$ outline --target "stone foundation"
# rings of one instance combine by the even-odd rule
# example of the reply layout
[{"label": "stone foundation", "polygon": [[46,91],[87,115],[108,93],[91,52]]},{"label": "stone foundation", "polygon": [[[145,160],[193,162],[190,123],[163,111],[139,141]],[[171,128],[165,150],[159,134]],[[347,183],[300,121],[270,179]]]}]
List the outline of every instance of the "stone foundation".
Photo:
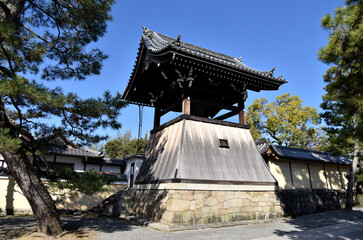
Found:
[{"label": "stone foundation", "polygon": [[285,189],[278,191],[277,195],[281,202],[285,215],[295,217],[301,215],[309,214],[319,212],[330,210],[340,209],[345,207],[346,197],[346,192],[341,190],[319,189]]},{"label": "stone foundation", "polygon": [[363,194],[361,193],[359,194],[357,194],[356,201],[358,206],[363,207]]},{"label": "stone foundation", "polygon": [[243,220],[264,219],[279,217],[283,215],[279,200],[276,195],[275,191],[227,191],[205,190],[197,190],[143,189],[133,190],[134,200],[134,209],[135,213],[154,221],[169,225],[189,225],[239,221]]},{"label": "stone foundation", "polygon": [[[134,216],[145,217],[152,221],[159,222],[171,226],[195,225],[202,224],[218,223],[259,219],[267,219],[284,216],[296,216],[329,210],[339,209],[345,207],[345,191],[324,189],[277,189],[258,186],[254,186],[259,190],[250,190],[251,186],[229,185],[186,185],[176,184],[175,186],[169,185],[164,185],[146,186],[119,192],[106,199],[89,212],[101,215],[121,217]],[[214,188],[206,190],[207,187]],[[172,189],[165,187],[174,187]]]}]

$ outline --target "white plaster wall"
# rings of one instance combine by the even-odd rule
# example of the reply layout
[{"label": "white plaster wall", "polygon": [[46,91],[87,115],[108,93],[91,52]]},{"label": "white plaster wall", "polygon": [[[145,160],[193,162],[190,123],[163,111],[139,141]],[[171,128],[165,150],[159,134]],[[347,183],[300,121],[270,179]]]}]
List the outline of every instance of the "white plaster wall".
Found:
[{"label": "white plaster wall", "polygon": [[86,171],[87,171],[91,169],[98,172],[100,170],[100,166],[96,164],[86,164]]},{"label": "white plaster wall", "polygon": [[[56,158],[56,163],[69,163],[74,164],[74,170],[77,171],[82,171],[84,170],[84,166],[82,162],[82,158],[78,157],[59,156],[58,156]],[[52,162],[54,161],[54,157],[53,155],[49,155],[44,157],[47,162]]]},{"label": "white plaster wall", "polygon": [[0,154],[0,168],[2,165],[5,169],[7,166],[7,165],[5,161],[4,160],[3,156]]},{"label": "white plaster wall", "polygon": [[308,168],[306,162],[298,162],[292,161],[291,164],[293,179],[295,189],[296,188],[310,188],[310,181]]},{"label": "white plaster wall", "polygon": [[58,163],[74,163],[74,170],[79,170],[77,171],[82,170],[82,172],[84,168],[84,164],[82,162],[82,158],[73,157],[57,156],[56,161]]},{"label": "white plaster wall", "polygon": [[337,165],[326,164],[326,170],[328,178],[328,185],[330,189],[341,189],[343,188],[341,180],[342,180],[340,174],[339,170]]},{"label": "white plaster wall", "polygon": [[292,183],[289,164],[287,161],[284,161],[270,160],[270,164],[269,164],[271,172],[277,181],[280,188],[287,189],[291,189],[292,187]]},{"label": "white plaster wall", "polygon": [[102,168],[102,172],[118,173],[121,173],[121,167],[117,166],[104,166],[103,164]]},{"label": "white plaster wall", "polygon": [[348,180],[347,176],[349,175],[350,167],[351,166],[340,166],[340,170],[342,175],[343,185],[344,185],[343,188],[346,189],[347,189],[348,184]]},{"label": "white plaster wall", "polygon": [[[78,193],[74,196],[70,197],[67,195],[63,195],[61,196],[54,192],[50,194],[54,200],[58,199],[63,201],[57,202],[57,209],[78,210],[84,211],[93,207],[97,205],[97,204],[111,195],[125,188],[126,186],[126,182],[119,182],[118,184],[114,184],[108,185],[109,189],[108,191],[103,191],[97,192],[91,195],[87,195]],[[16,184],[14,179],[10,176],[0,176],[0,216],[6,215],[6,209],[13,209],[15,215],[24,214],[32,214],[31,208],[29,204],[18,185]],[[66,192],[68,190],[63,190]]]},{"label": "white plaster wall", "polygon": [[328,188],[327,187],[327,179],[324,172],[324,168],[322,163],[309,163],[311,176],[312,184],[313,188],[324,189]]},{"label": "white plaster wall", "polygon": [[136,158],[128,161],[126,165],[125,174],[127,176],[128,182],[128,187],[130,187],[130,183],[131,165],[133,163],[135,163],[134,170],[134,180],[135,180],[140,168],[143,161],[143,159],[137,158]]},{"label": "white plaster wall", "polygon": [[[80,157],[56,156],[56,163],[69,163],[74,164],[74,170],[77,172],[83,172],[84,170],[84,165],[82,162],[82,158]],[[102,172],[119,173],[117,174],[121,173],[121,167],[119,166],[107,166],[103,165],[102,168]],[[90,169],[94,169],[93,170],[98,172],[100,168],[100,165],[96,164],[86,164],[86,171]],[[142,160],[135,160],[135,174],[137,174],[142,162]],[[43,156],[46,161],[52,163],[54,160],[54,155],[46,155],[48,156]],[[4,159],[3,158],[1,154],[0,155],[0,161]],[[7,167],[6,163],[4,161],[4,167]],[[32,159],[30,156],[30,160],[32,163]],[[1,162],[0,163],[0,167],[1,166]],[[128,167],[130,167],[129,164]]]}]

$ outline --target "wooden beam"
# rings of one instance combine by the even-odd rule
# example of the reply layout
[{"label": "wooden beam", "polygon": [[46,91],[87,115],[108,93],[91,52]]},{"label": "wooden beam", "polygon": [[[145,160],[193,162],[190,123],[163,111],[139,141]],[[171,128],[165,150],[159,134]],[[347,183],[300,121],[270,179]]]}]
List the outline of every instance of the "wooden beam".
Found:
[{"label": "wooden beam", "polygon": [[161,116],[165,115],[167,113],[172,109],[179,105],[179,107],[181,103],[182,105],[182,101],[180,100],[177,101],[161,110]]},{"label": "wooden beam", "polygon": [[229,112],[213,119],[217,120],[224,120],[230,117],[234,116],[238,114],[238,111],[231,111]]},{"label": "wooden beam", "polygon": [[194,97],[192,99],[193,102],[197,103],[211,107],[213,107],[219,109],[225,109],[233,111],[240,111],[240,108],[236,107],[236,106],[220,103],[221,102],[207,100]]},{"label": "wooden beam", "polygon": [[[217,90],[205,88],[197,87],[198,86],[193,86],[191,89],[192,92],[201,93],[205,93],[209,95],[224,97],[226,97],[230,99],[236,99],[236,103],[240,98],[240,94],[234,93],[229,91],[225,91],[221,89]],[[196,95],[198,95],[197,93]]]}]

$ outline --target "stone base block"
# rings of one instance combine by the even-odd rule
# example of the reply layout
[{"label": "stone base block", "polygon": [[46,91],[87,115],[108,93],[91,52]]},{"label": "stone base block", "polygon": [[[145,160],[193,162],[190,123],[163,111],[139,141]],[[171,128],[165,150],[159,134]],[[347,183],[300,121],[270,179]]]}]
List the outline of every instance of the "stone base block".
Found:
[{"label": "stone base block", "polygon": [[280,189],[277,194],[283,208],[285,215],[294,217],[302,215],[331,210],[339,209],[345,207],[346,199],[346,192],[341,190],[323,189]]},{"label": "stone base block", "polygon": [[208,224],[212,223],[231,222],[236,221],[273,218],[282,216],[283,214],[279,199],[277,197],[275,191],[240,191],[190,190],[144,189],[134,189],[135,202],[134,209],[136,213],[153,221],[160,222],[169,226],[182,225]]}]

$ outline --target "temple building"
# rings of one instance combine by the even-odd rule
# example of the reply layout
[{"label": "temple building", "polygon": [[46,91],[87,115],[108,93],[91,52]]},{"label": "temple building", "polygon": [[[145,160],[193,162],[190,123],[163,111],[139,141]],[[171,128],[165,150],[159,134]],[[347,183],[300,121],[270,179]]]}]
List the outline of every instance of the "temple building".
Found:
[{"label": "temple building", "polygon": [[280,189],[325,189],[342,190],[347,189],[349,169],[350,171],[351,159],[347,156],[332,155],[330,153],[305,149],[276,145],[272,144],[270,140],[261,140],[256,143],[258,148],[269,167],[270,171],[277,181]]},{"label": "temple building", "polygon": [[[122,98],[131,103],[155,108],[154,126],[145,153],[145,158],[141,166],[134,185],[135,193],[136,212],[150,219],[169,225],[182,225],[254,219],[265,219],[282,215],[280,203],[276,195],[276,181],[258,150],[246,123],[244,104],[249,91],[276,90],[287,81],[281,77],[273,77],[274,68],[269,71],[260,71],[247,66],[239,59],[215,52],[181,41],[180,35],[175,39],[144,28],[136,63]],[[160,118],[169,111],[180,112],[181,116],[160,125]],[[223,120],[235,115],[239,115],[239,123],[234,123]],[[220,114],[221,110],[229,110],[224,114]]]}]

